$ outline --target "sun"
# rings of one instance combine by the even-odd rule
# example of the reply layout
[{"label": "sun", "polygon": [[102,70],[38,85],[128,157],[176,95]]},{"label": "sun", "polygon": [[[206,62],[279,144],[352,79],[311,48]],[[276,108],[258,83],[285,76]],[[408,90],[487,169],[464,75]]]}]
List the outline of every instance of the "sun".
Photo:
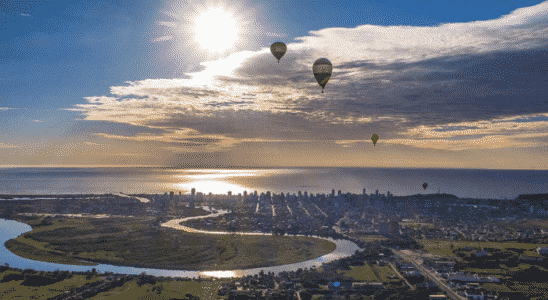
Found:
[{"label": "sun", "polygon": [[212,8],[201,13],[194,21],[194,30],[196,42],[205,50],[216,53],[223,52],[233,47],[233,45],[237,42],[239,31],[237,20],[231,13],[221,8]]}]

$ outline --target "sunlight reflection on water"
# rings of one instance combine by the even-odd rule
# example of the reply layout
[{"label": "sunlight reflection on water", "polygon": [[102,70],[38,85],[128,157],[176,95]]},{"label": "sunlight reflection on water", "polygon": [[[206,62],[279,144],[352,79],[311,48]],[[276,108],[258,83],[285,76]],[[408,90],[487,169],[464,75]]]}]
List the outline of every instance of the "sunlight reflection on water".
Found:
[{"label": "sunlight reflection on water", "polygon": [[[180,174],[172,175],[172,177],[180,180],[183,182],[173,184],[173,189],[189,191],[193,188],[195,188],[197,192],[217,194],[226,194],[229,190],[235,195],[239,193],[243,193],[246,190],[250,192],[253,188],[239,184],[237,184],[230,180],[231,178],[240,177],[252,177],[269,175],[273,174],[288,173],[288,170],[284,169],[236,170],[207,169],[193,169],[187,170],[174,171]],[[302,170],[290,170],[290,173],[298,173],[303,172]]]}]

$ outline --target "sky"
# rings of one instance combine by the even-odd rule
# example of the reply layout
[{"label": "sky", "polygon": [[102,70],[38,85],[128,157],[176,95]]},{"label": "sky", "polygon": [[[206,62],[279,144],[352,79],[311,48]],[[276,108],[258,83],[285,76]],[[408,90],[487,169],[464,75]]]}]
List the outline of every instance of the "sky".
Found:
[{"label": "sky", "polygon": [[[0,6],[0,166],[129,166],[216,167],[245,166],[272,167],[385,167],[405,168],[548,169],[548,108],[546,84],[548,77],[548,1],[434,1],[420,0],[398,1],[194,1],[116,1],[20,1],[4,0]],[[317,58],[329,58],[334,70],[323,94],[312,73],[312,65]],[[288,50],[279,63],[270,52],[270,45],[278,41],[286,43]],[[375,147],[370,139],[373,133],[380,137]]]}]

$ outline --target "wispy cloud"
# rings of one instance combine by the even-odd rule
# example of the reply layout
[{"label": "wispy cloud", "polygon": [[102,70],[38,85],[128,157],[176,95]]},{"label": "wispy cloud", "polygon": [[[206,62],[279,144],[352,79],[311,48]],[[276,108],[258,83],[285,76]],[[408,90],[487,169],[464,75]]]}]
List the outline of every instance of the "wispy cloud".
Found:
[{"label": "wispy cloud", "polygon": [[21,16],[30,17],[32,16],[29,14],[28,14],[21,13]]},{"label": "wispy cloud", "polygon": [[167,41],[172,39],[175,37],[171,36],[162,36],[164,37],[160,37],[153,40],[155,42]]},{"label": "wispy cloud", "polygon": [[18,148],[18,146],[12,144],[0,143],[0,148]]}]

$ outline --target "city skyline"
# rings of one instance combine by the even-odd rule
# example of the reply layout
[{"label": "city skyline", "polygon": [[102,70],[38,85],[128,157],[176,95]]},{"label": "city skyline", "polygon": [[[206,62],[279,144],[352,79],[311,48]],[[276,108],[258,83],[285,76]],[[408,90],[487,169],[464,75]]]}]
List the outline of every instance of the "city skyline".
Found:
[{"label": "city skyline", "polygon": [[[547,170],[548,109],[543,85],[545,81],[548,3],[539,1],[499,2],[458,2],[392,1],[321,5],[305,0],[300,7],[286,2],[232,1],[164,1],[154,4],[100,1],[92,7],[84,1],[52,3],[36,1],[25,6],[13,3],[3,8],[1,31],[6,37],[0,56],[0,125],[7,129],[0,134],[0,166],[109,166],[226,167],[234,166],[454,168]],[[333,74],[322,95],[311,71],[312,63],[323,56],[333,63]],[[286,43],[288,50],[278,64],[268,48],[277,40]],[[373,133],[381,137],[374,148],[370,138]]]}]

